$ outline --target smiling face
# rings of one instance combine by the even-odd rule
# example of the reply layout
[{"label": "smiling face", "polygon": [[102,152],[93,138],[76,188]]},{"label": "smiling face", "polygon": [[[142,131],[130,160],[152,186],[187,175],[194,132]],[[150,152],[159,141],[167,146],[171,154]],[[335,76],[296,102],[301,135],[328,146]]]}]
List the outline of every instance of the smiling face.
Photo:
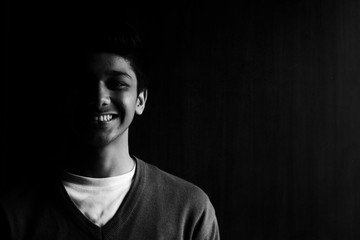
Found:
[{"label": "smiling face", "polygon": [[71,110],[70,118],[68,119],[73,131],[77,134],[77,139],[90,145],[98,147],[105,146],[117,140],[123,136],[127,138],[127,132],[135,114],[142,114],[145,106],[146,98],[146,91],[137,92],[137,78],[129,61],[119,55],[108,53],[98,53],[90,55],[84,65],[75,66],[76,75],[72,87],[72,92],[68,106]]}]

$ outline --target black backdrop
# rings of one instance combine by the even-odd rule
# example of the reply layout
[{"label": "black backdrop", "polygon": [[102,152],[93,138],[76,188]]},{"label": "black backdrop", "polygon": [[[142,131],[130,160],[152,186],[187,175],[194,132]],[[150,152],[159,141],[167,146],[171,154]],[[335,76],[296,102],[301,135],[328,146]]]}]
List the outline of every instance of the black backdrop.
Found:
[{"label": "black backdrop", "polygon": [[2,193],[32,176],[41,181],[53,164],[52,157],[61,153],[61,123],[56,120],[56,102],[62,100],[57,88],[58,74],[63,69],[52,57],[52,51],[62,47],[48,44],[52,36],[71,26],[74,21],[85,21],[90,17],[102,21],[110,19],[109,14],[133,20],[135,25],[143,31],[148,44],[152,47],[151,82],[148,103],[144,115],[137,119],[130,131],[131,152],[144,160],[200,186],[210,196],[217,213],[222,239],[360,239],[360,233],[360,78],[360,1],[265,1],[198,3],[181,1],[162,4],[154,3],[130,7],[119,4],[104,6],[75,6],[71,4],[64,6],[47,3],[5,3],[3,10],[3,44],[1,95],[1,167]]}]

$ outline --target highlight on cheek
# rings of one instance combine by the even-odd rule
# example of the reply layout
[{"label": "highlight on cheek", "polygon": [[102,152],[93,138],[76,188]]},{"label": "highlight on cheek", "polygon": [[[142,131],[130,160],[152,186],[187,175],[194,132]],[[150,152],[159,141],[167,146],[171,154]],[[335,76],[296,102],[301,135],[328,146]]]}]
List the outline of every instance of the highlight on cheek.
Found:
[{"label": "highlight on cheek", "polygon": [[136,95],[131,94],[128,92],[123,92],[121,98],[123,100],[121,100],[124,105],[129,106],[135,106],[137,102],[137,98]]}]

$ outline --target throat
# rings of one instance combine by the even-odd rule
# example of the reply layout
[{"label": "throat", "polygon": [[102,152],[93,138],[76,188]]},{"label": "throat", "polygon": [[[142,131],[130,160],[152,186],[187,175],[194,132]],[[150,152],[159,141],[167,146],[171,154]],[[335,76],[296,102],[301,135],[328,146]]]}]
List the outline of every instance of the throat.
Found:
[{"label": "throat", "polygon": [[131,171],[133,168],[135,164],[133,159],[129,156],[129,158],[125,160],[126,159],[104,159],[95,163],[90,167],[89,167],[85,173],[87,176],[95,178],[104,178],[117,176],[122,175]]},{"label": "throat", "polygon": [[103,178],[117,176],[124,174],[131,171],[135,164],[129,153],[128,148],[123,148],[111,146],[107,146],[106,148],[79,148],[75,151],[73,156],[68,158],[69,160],[66,165],[66,169],[70,172],[83,176],[91,177],[96,178]]}]

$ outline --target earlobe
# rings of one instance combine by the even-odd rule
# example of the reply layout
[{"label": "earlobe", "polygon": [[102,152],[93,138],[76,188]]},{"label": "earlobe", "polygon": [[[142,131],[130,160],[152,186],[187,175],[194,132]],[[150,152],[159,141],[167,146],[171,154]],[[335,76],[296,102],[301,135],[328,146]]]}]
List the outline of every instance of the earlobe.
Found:
[{"label": "earlobe", "polygon": [[145,106],[147,98],[147,91],[146,89],[144,90],[138,94],[136,106],[136,113],[137,115],[141,115],[143,113]]}]

